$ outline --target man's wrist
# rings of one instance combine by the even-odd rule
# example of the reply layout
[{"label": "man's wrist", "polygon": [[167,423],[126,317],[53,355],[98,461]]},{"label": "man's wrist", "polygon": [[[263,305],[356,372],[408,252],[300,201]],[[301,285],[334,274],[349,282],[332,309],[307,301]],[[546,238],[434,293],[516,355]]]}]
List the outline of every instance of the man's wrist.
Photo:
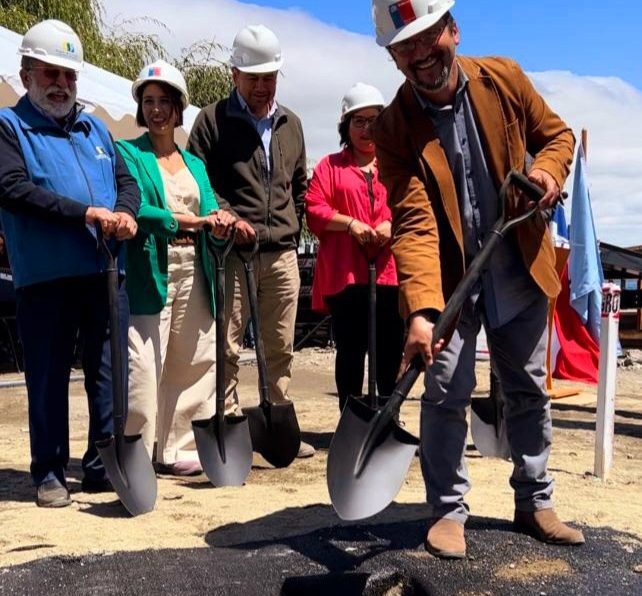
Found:
[{"label": "man's wrist", "polygon": [[412,322],[415,318],[420,316],[428,321],[433,324],[435,324],[440,314],[440,311],[430,308],[421,309],[410,314],[407,320],[408,327]]}]

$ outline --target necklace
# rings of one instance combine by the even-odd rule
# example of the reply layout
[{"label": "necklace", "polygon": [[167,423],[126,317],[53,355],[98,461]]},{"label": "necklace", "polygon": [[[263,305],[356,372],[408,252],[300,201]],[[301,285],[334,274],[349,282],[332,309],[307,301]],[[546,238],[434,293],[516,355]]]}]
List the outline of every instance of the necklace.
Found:
[{"label": "necklace", "polygon": [[157,151],[156,149],[152,149],[155,155],[158,159],[166,159],[170,157],[176,153],[177,151],[176,147],[174,147],[169,151]]}]

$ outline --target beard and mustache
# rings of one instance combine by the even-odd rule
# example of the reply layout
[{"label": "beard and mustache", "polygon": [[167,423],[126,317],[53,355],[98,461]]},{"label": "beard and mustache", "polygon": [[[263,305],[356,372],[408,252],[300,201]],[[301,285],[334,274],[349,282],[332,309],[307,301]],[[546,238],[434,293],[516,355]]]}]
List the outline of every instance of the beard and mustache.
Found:
[{"label": "beard and mustache", "polygon": [[[53,118],[58,119],[64,118],[70,113],[76,102],[76,89],[72,90],[64,89],[55,84],[43,88],[33,81],[29,87],[28,92],[29,97],[33,103],[43,110]],[[49,99],[48,95],[53,94],[64,94],[66,99],[62,102],[53,101]]]},{"label": "beard and mustache", "polygon": [[[446,87],[454,64],[454,56],[447,52],[442,51],[438,51],[436,55],[432,54],[424,59],[418,60],[413,63],[406,66],[407,74],[412,75],[408,78],[417,89],[429,92],[436,92]],[[428,79],[422,72],[421,64],[433,59],[440,64],[440,69],[437,74]],[[436,68],[437,64],[431,67],[431,69]]]}]

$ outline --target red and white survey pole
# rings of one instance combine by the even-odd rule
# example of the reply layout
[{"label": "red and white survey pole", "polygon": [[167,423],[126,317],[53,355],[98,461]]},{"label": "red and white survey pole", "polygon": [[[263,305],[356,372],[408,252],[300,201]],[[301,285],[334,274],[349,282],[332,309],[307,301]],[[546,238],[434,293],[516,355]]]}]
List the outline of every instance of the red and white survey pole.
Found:
[{"label": "red and white survey pole", "polygon": [[602,286],[602,305],[600,337],[599,375],[597,400],[596,440],[595,449],[594,474],[601,479],[605,480],[608,476],[612,466],[614,431],[615,399],[616,385],[618,335],[620,312],[620,287],[615,284],[607,283]]}]

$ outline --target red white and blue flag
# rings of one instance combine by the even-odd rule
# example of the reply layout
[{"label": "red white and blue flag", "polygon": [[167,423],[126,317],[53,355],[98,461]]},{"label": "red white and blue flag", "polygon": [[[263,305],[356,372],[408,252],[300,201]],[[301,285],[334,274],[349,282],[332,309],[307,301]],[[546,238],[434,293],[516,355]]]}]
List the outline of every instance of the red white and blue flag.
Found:
[{"label": "red white and blue flag", "polygon": [[580,146],[577,154],[573,190],[570,232],[566,228],[562,205],[558,206],[552,227],[557,246],[570,247],[570,257],[564,268],[561,278],[562,292],[558,297],[555,306],[551,343],[551,371],[554,378],[591,383],[598,383],[599,353],[599,330],[601,307],[601,287],[604,280],[591,205],[584,153]]},{"label": "red white and blue flag", "polygon": [[389,8],[389,12],[396,29],[400,28],[416,20],[417,18],[411,0],[401,0],[393,4]]},{"label": "red white and blue flag", "polygon": [[148,76],[157,76],[155,77],[161,76],[161,68],[159,67],[150,67],[148,70]]}]

